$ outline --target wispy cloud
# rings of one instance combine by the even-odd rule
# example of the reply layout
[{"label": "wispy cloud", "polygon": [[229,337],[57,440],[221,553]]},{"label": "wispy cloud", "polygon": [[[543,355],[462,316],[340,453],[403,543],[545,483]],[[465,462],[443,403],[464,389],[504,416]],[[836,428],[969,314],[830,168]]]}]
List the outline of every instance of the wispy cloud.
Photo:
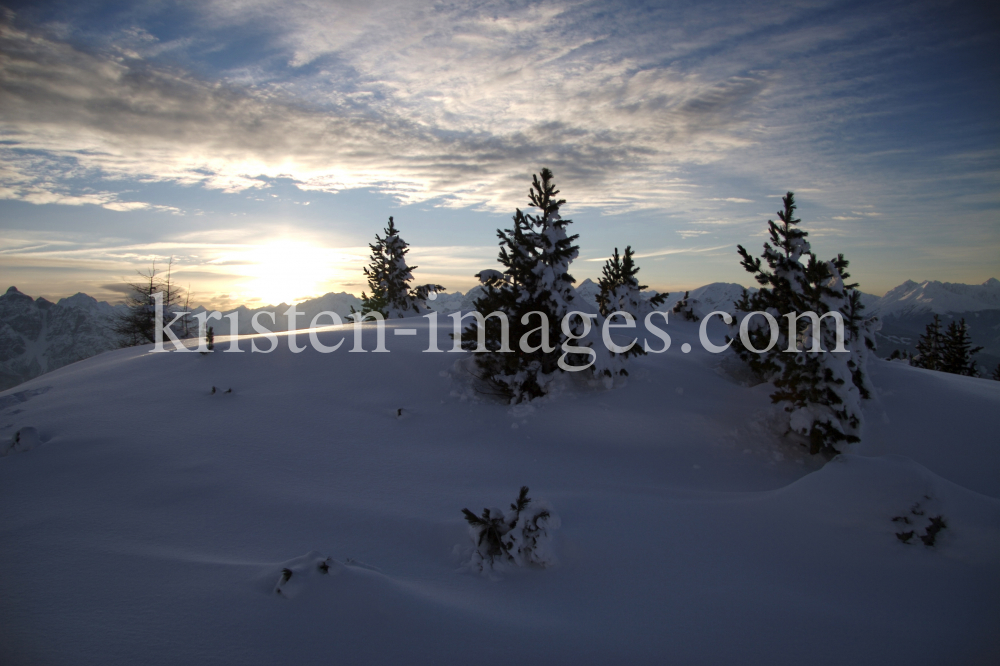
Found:
[{"label": "wispy cloud", "polygon": [[[561,182],[579,192],[575,205],[622,209],[663,207],[692,196],[690,183],[678,175],[680,165],[718,162],[732,150],[751,144],[745,116],[768,87],[766,75],[736,72],[698,73],[621,54],[610,36],[581,30],[578,19],[563,29],[574,5],[441,8],[406,2],[376,9],[349,4],[319,10],[302,4],[221,2],[207,5],[206,22],[265,21],[286,27],[272,38],[286,47],[291,68],[314,67],[311,73],[277,82],[262,69],[228,71],[228,83],[204,81],[180,70],[154,65],[155,38],[137,27],[126,35],[129,47],[87,53],[43,35],[4,25],[0,37],[6,57],[0,69],[5,170],[0,196],[39,203],[92,203],[118,211],[142,206],[118,196],[113,183],[133,178],[199,185],[228,192],[265,187],[267,178],[289,177],[303,190],[333,191],[362,187],[376,187],[406,202],[436,200],[443,205],[507,210],[520,199],[525,174],[543,164],[558,170]],[[78,191],[73,184],[86,177],[106,184],[106,191]],[[350,78],[324,60],[333,56],[349,64]]]},{"label": "wispy cloud", "polygon": [[[700,254],[712,252],[724,249],[732,249],[731,245],[726,244],[710,247],[676,248],[666,248],[650,252],[636,253],[635,255],[636,259],[660,257],[672,255],[693,254]],[[597,262],[603,262],[607,260],[606,258],[589,258],[584,261]]]}]

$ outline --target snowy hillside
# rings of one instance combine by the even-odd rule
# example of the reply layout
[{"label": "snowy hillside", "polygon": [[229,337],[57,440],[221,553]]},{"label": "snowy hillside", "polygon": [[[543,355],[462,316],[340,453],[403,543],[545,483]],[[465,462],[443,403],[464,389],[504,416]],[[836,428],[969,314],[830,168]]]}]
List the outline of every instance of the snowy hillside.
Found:
[{"label": "snowy hillside", "polygon": [[[512,408],[475,393],[455,353],[428,353],[427,319],[391,323],[384,353],[350,353],[351,333],[326,329],[317,339],[328,346],[346,337],[343,348],[325,355],[308,348],[291,354],[285,333],[271,354],[250,353],[250,339],[239,340],[243,353],[183,354],[153,354],[146,347],[115,351],[66,367],[0,394],[0,442],[22,435],[0,462],[0,644],[3,664],[610,664],[989,664],[1000,649],[1000,449],[995,442],[1000,410],[1000,382],[953,376],[875,360],[870,368],[876,395],[866,406],[862,445],[825,465],[779,435],[767,384],[748,388],[728,377],[698,342],[698,323],[670,321],[671,348],[634,361],[629,379],[610,390],[567,375],[552,396]],[[466,568],[472,543],[460,509],[509,505],[523,484],[562,521],[551,543],[557,565],[481,574]],[[919,542],[935,518],[946,523],[931,547]],[[366,327],[365,349],[374,349],[374,327]],[[896,537],[912,525],[913,544]],[[451,347],[444,329],[438,347]]]}]

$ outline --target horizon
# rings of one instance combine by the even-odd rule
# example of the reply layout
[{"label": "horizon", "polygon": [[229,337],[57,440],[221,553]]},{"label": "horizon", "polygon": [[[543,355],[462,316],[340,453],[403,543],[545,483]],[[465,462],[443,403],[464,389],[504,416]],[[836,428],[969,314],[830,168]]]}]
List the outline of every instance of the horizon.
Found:
[{"label": "horizon", "polygon": [[[360,300],[360,293],[355,293],[344,291],[326,293],[311,297],[288,302],[266,303],[238,303],[230,304],[225,311],[229,311],[243,307],[251,310],[296,305],[321,299],[330,296],[348,295]],[[34,300],[43,299],[56,304],[61,300],[79,295],[83,295],[114,306],[124,303],[124,297],[117,300],[100,299],[90,294],[81,291],[63,296],[51,297],[43,294],[37,295],[30,294],[20,289],[15,285],[10,285],[2,292],[6,294],[13,290]],[[875,294],[859,289],[861,293],[881,299],[893,290],[908,284],[919,286],[926,284],[940,284],[944,286],[984,286],[991,282],[999,282],[998,278],[991,277],[980,283],[955,283],[933,280],[907,280],[881,294]],[[756,287],[738,283],[727,283],[716,281],[690,288],[658,293],[667,293],[671,296],[678,295],[716,284],[735,284],[744,288],[756,289]],[[438,293],[446,295],[467,295],[477,284],[467,290],[442,291]],[[194,303],[192,309],[202,308],[208,311],[217,309],[203,303]],[[575,287],[579,287],[585,282],[589,281],[594,284],[598,284],[596,280],[586,278],[576,282]]]},{"label": "horizon", "polygon": [[753,285],[735,253],[740,243],[757,256],[784,192],[795,191],[802,227],[820,258],[844,253],[860,290],[878,297],[908,280],[980,285],[997,274],[1000,251],[1000,152],[998,28],[990,9],[926,4],[776,3],[761,5],[562,2],[531,4],[334,3],[320,8],[284,1],[198,3],[0,2],[0,156],[0,253],[5,283],[54,302],[79,292],[112,303],[135,273],[174,259],[174,280],[209,310],[300,302],[332,293],[361,293],[369,244],[393,215],[409,248],[415,283],[441,283],[449,294],[475,287],[475,272],[496,267],[496,228],[507,228],[515,208],[525,209],[531,173],[552,168],[581,251],[570,270],[578,283],[596,278],[613,249],[635,248],[642,282],[660,292],[681,292],[717,281]]}]

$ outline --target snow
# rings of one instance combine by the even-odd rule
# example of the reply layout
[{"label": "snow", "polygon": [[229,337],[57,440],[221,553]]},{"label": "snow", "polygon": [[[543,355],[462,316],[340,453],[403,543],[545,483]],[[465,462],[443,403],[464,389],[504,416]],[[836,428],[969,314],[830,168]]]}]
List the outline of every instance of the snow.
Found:
[{"label": "snow", "polygon": [[[609,389],[584,377],[559,375],[545,398],[512,408],[463,389],[463,354],[427,353],[427,318],[410,318],[387,324],[387,353],[349,353],[350,339],[337,353],[289,352],[284,333],[274,353],[153,354],[147,347],[114,351],[62,368],[0,395],[0,443],[34,427],[37,445],[0,458],[0,659],[5,664],[482,664],[733,663],[790,664],[989,663],[1000,650],[1000,454],[995,442],[1000,408],[1000,382],[952,376],[875,360],[869,364],[876,395],[868,402],[861,444],[825,465],[779,435],[770,385],[742,386],[722,370],[722,357],[701,350],[697,323],[670,320],[671,349],[632,360],[629,377]],[[555,567],[516,567],[488,576],[462,567],[470,536],[460,509],[508,505],[523,484],[562,519],[550,542]],[[893,519],[920,502],[948,522],[934,547],[900,542]],[[331,346],[345,334],[328,328],[318,338]],[[719,344],[726,329],[714,317],[709,334]],[[417,328],[418,336],[396,337],[394,328]],[[364,345],[374,349],[374,325],[368,325]],[[437,347],[452,347],[443,329]]]}]

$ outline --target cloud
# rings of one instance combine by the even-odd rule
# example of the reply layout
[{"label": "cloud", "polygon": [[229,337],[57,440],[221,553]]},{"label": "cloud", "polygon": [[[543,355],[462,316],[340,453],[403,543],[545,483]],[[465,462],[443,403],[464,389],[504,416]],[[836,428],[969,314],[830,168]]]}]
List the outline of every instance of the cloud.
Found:
[{"label": "cloud", "polygon": [[[732,249],[732,245],[726,244],[717,246],[709,247],[681,248],[666,248],[650,252],[640,253],[634,254],[635,258],[649,258],[683,254],[700,254],[712,252],[724,249]],[[606,261],[606,258],[591,258],[583,260],[592,262],[601,261]]]},{"label": "cloud", "polygon": [[123,282],[119,283],[102,284],[100,288],[106,291],[128,295],[134,291],[129,286]]},{"label": "cloud", "polygon": [[[168,202],[143,195],[162,182],[271,199],[283,179],[309,193],[371,188],[405,203],[505,212],[523,204],[527,178],[542,165],[554,169],[570,215],[583,208],[608,213],[656,210],[640,244],[655,248],[664,242],[656,231],[744,243],[762,234],[769,213],[750,213],[790,189],[798,193],[803,217],[857,230],[857,218],[878,220],[883,236],[897,232],[928,242],[958,243],[977,256],[995,245],[998,159],[992,115],[966,112],[984,105],[981,57],[968,44],[982,42],[985,28],[949,20],[959,7],[939,11],[927,3],[845,3],[835,0],[707,5],[703,3],[512,2],[492,0],[474,2],[257,0],[206,0],[176,12],[151,5],[81,27],[87,11],[54,10],[37,24],[0,22],[0,198],[43,204],[98,206],[121,213],[102,219],[136,219],[135,210],[184,213],[185,195]],[[456,274],[477,261],[475,253],[415,255],[420,266]],[[109,244],[96,249],[93,262],[136,261],[167,249]],[[622,244],[612,231],[595,225],[584,242],[610,247]],[[238,265],[239,257],[220,258],[207,249],[177,249],[186,255]],[[845,253],[871,243],[843,236]],[[954,220],[945,240],[935,222]],[[182,232],[165,223],[159,237]]]},{"label": "cloud", "polygon": [[[351,60],[359,73],[340,90],[338,75],[326,70],[294,82],[258,81],[236,72],[227,81],[210,81],[145,60],[140,46],[153,42],[141,29],[129,31],[130,50],[82,51],[69,44],[7,24],[0,26],[0,43],[5,55],[0,71],[3,152],[2,197],[40,203],[93,204],[120,211],[142,208],[144,203],[123,199],[114,184],[132,181],[195,184],[229,193],[267,187],[271,178],[289,178],[306,192],[376,187],[406,203],[431,200],[447,206],[506,210],[521,200],[526,175],[544,164],[554,169],[562,186],[575,191],[574,205],[622,210],[665,206],[691,195],[691,183],[678,175],[679,165],[718,162],[732,149],[747,145],[741,115],[767,87],[763,76],[727,74],[712,78],[620,57],[610,57],[598,34],[582,39],[557,29],[566,7],[530,7],[501,16],[467,9],[444,17],[425,7],[403,33],[398,15],[386,24],[378,23],[386,14],[348,4],[317,16],[273,3],[216,3],[212,15],[221,23],[235,13],[247,19],[286,11],[289,65],[301,68],[335,52]],[[348,19],[354,30],[326,30]],[[406,34],[385,53],[386,39]]]}]

